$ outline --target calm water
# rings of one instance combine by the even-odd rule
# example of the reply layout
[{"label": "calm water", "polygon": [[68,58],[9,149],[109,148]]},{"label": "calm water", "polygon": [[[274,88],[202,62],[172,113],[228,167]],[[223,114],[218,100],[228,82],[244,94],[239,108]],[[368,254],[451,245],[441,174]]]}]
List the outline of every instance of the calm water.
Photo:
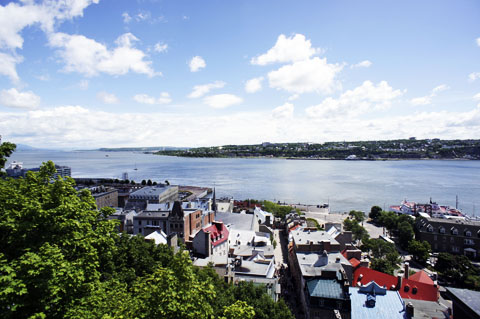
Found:
[{"label": "calm water", "polygon": [[53,160],[56,164],[71,166],[73,177],[97,177],[120,178],[123,172],[128,172],[129,178],[139,182],[145,178],[160,182],[167,180],[172,184],[216,187],[218,196],[227,196],[239,199],[252,198],[299,203],[316,204],[329,202],[333,211],[347,211],[353,209],[368,211],[372,205],[387,206],[398,204],[405,198],[419,202],[427,202],[431,198],[439,203],[455,206],[455,196],[459,195],[459,208],[468,214],[472,214],[475,204],[477,216],[480,210],[480,161],[324,161],[265,159],[219,159],[166,157],[132,152],[107,152],[87,151],[65,152],[43,151],[18,151],[12,155],[9,162],[13,160],[23,162],[25,167],[35,167],[47,160]]}]

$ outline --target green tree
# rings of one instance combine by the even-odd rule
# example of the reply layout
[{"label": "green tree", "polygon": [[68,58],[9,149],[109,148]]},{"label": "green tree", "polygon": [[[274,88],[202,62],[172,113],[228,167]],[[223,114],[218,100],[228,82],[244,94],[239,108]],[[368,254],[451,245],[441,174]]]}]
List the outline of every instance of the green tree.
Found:
[{"label": "green tree", "polygon": [[398,231],[398,237],[399,243],[402,248],[406,249],[408,248],[410,243],[414,238],[414,231],[412,225],[407,221],[403,221],[399,223],[397,227]]},{"label": "green tree", "polygon": [[63,317],[67,309],[92,292],[100,277],[100,270],[108,256],[101,255],[114,248],[115,228],[116,223],[105,219],[101,212],[96,210],[94,199],[87,189],[79,193],[74,188],[74,181],[70,178],[53,180],[53,175],[56,171],[53,162],[48,162],[41,166],[39,173],[28,172],[26,178],[0,180],[0,276],[0,317],[5,318],[39,317],[58,318]]},{"label": "green tree", "polygon": [[[12,143],[6,142],[4,142],[0,144],[0,177],[2,174],[1,169],[3,169],[4,168],[7,161],[7,158],[12,154],[16,147],[16,145]],[[0,137],[0,142],[1,140],[1,135]]]},{"label": "green tree", "polygon": [[147,185],[148,186],[152,186],[152,181],[149,179],[148,178]]},{"label": "green tree", "polygon": [[224,308],[224,312],[222,317],[220,318],[223,319],[250,319],[254,318],[255,314],[254,308],[248,305],[246,302],[238,300],[239,301],[237,301],[231,305]]},{"label": "green tree", "polygon": [[382,211],[381,207],[377,206],[372,206],[371,210],[369,214],[369,218],[370,218],[375,221],[378,219]]},{"label": "green tree", "polygon": [[145,186],[147,182],[145,181],[147,180],[142,180],[141,185]]},{"label": "green tree", "polygon": [[431,248],[430,244],[426,241],[422,241],[422,242],[415,240],[411,240],[408,246],[408,250],[410,254],[412,254],[414,259],[418,262],[424,265],[426,265],[425,264],[429,257],[431,252]]},{"label": "green tree", "polygon": [[365,216],[363,212],[361,211],[351,210],[349,214],[349,216],[353,217],[359,224],[365,220]]}]

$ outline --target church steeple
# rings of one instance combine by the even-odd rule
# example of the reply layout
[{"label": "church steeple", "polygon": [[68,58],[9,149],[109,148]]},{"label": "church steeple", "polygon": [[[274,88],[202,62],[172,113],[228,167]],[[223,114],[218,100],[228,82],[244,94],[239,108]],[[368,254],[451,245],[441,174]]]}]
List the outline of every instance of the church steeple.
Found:
[{"label": "church steeple", "polygon": [[216,198],[216,193],[215,186],[213,192],[213,197],[212,210],[214,211],[215,215],[216,218],[217,209]]}]

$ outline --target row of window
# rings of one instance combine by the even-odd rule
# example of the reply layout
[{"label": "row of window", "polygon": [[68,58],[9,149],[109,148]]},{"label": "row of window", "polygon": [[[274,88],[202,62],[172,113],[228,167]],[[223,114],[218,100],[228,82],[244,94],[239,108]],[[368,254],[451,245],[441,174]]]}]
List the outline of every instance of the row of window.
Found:
[{"label": "row of window", "polygon": [[[472,232],[470,230],[466,229],[465,229],[463,233],[463,235],[467,237],[471,237],[472,236]],[[453,227],[450,230],[450,234],[453,235],[458,235],[459,233],[457,228]],[[438,232],[445,235],[446,231],[445,227],[441,226],[438,228]],[[433,232],[434,230],[433,226],[429,225],[427,227],[427,231],[429,232]],[[479,237],[480,239],[480,229],[477,233],[477,237]]]}]

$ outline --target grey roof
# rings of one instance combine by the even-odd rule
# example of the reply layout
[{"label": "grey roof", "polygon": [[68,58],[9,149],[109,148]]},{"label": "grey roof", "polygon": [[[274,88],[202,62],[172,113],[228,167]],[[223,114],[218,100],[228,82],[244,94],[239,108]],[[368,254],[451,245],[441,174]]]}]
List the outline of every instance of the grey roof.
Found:
[{"label": "grey roof", "polygon": [[414,318],[437,318],[442,316],[442,314],[449,309],[438,302],[411,299],[407,299],[403,298],[405,304],[411,303],[414,308]]},{"label": "grey roof", "polygon": [[255,276],[260,276],[268,278],[272,278],[275,270],[274,265],[274,259],[263,262],[255,261],[249,261],[243,260],[240,266],[235,269],[235,274],[241,274]]},{"label": "grey roof", "polygon": [[135,217],[140,218],[168,218],[169,214],[169,212],[167,211],[143,211],[135,216]]},{"label": "grey roof", "polygon": [[307,282],[307,286],[310,296],[315,297],[327,298],[334,299],[346,299],[342,288],[342,284],[335,279],[331,279],[317,278],[319,279],[314,279]]},{"label": "grey roof", "polygon": [[351,293],[350,297],[351,301],[351,319],[401,319],[406,318],[406,313],[404,310],[404,304],[398,292],[399,291],[391,291],[387,290],[385,295],[376,295],[375,307],[366,307],[365,302],[368,294],[363,293],[357,288],[350,287],[349,292]]},{"label": "grey roof", "polygon": [[[328,253],[327,258],[323,257],[323,254],[315,253],[309,253],[297,252],[297,259],[301,270],[302,276],[315,277],[321,276],[322,270],[334,270],[332,269],[339,270],[343,269],[343,265],[351,266],[350,262],[340,253]],[[336,262],[337,258],[341,258],[339,263]]]},{"label": "grey roof", "polygon": [[264,256],[273,256],[274,254],[274,250],[272,245],[254,247],[245,245],[239,245],[241,246],[236,246],[234,249],[233,255],[238,256],[252,256],[254,253],[254,251],[258,251],[262,252]]},{"label": "grey roof", "polygon": [[478,291],[474,291],[466,289],[452,288],[448,287],[447,290],[449,292],[454,296],[462,301],[463,303],[464,304],[478,315],[480,316],[480,292]]},{"label": "grey roof", "polygon": [[323,231],[296,230],[295,230],[291,232],[292,235],[296,245],[303,244],[310,244],[308,243],[312,242],[315,244],[319,243],[323,241],[328,241],[332,244],[339,244],[331,235],[330,233]]},{"label": "grey roof", "polygon": [[147,196],[145,195],[152,196],[158,196],[167,190],[173,187],[171,186],[160,186],[156,185],[158,186],[147,186],[135,191],[131,193],[131,195],[138,196]]},{"label": "grey roof", "polygon": [[249,214],[229,213],[217,212],[215,219],[218,221],[222,221],[226,226],[231,225],[231,228],[239,230],[254,230],[254,214]]}]

